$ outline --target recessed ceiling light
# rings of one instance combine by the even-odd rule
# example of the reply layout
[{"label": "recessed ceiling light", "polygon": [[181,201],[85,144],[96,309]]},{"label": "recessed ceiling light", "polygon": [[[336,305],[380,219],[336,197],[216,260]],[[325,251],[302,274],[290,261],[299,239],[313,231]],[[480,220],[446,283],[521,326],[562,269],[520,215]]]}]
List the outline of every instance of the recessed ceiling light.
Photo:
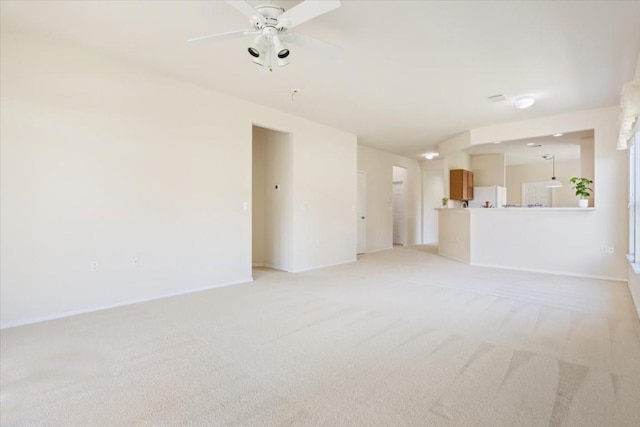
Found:
[{"label": "recessed ceiling light", "polygon": [[424,156],[426,159],[431,160],[435,157],[439,155],[439,153],[425,153]]},{"label": "recessed ceiling light", "polygon": [[493,144],[499,144],[503,141],[494,141]]},{"label": "recessed ceiling light", "polygon": [[540,147],[543,145],[539,144],[532,142],[531,142],[526,144],[526,145],[530,147]]},{"label": "recessed ceiling light", "polygon": [[535,103],[535,99],[533,97],[529,96],[522,96],[515,99],[514,104],[516,108],[523,109],[527,108],[531,106]]},{"label": "recessed ceiling light", "polygon": [[562,133],[557,133],[552,135],[554,136],[552,137],[559,137],[565,135]]}]

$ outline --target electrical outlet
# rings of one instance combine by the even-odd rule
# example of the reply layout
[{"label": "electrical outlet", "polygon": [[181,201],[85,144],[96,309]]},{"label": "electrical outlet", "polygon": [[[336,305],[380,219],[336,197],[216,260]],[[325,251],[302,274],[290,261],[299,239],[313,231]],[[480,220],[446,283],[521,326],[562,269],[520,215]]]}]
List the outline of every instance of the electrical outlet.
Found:
[{"label": "electrical outlet", "polygon": [[133,263],[134,267],[141,267],[141,258],[138,256],[137,256],[133,258]]},{"label": "electrical outlet", "polygon": [[614,247],[607,247],[606,249],[606,253],[613,254],[614,252]]},{"label": "electrical outlet", "polygon": [[99,265],[97,261],[95,261],[91,263],[91,271],[93,272],[97,272],[99,268]]}]

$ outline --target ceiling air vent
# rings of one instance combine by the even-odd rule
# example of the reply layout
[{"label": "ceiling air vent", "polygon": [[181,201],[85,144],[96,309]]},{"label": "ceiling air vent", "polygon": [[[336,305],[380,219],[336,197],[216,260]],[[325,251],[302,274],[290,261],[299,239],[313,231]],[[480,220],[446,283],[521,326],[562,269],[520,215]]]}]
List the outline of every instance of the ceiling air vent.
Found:
[{"label": "ceiling air vent", "polygon": [[505,96],[501,94],[497,94],[499,95],[488,96],[487,99],[490,102],[494,103],[504,101],[506,100]]}]

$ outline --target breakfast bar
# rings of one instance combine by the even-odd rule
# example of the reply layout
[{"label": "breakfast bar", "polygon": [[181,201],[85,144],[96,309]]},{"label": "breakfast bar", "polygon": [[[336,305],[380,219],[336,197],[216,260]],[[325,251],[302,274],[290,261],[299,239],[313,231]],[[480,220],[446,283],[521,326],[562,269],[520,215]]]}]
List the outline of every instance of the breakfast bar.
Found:
[{"label": "breakfast bar", "polygon": [[[604,241],[598,236],[603,232],[594,225],[595,218],[598,213],[595,208],[512,208],[491,209],[477,208],[438,208],[438,230],[439,244],[438,253],[442,256],[473,265],[506,268],[594,277],[598,275],[594,272],[613,267],[618,258],[613,256],[614,248],[609,241]],[[603,265],[602,256],[603,252],[612,254],[604,261],[610,265]]]}]

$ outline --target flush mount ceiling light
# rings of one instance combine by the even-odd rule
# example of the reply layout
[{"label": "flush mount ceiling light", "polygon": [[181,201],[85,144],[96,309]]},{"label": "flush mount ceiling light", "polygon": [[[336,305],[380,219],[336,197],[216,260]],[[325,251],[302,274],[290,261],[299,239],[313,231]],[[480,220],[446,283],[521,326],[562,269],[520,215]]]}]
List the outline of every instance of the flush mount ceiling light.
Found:
[{"label": "flush mount ceiling light", "polygon": [[424,156],[426,159],[431,160],[439,155],[439,153],[425,153]]},{"label": "flush mount ceiling light", "polygon": [[529,96],[522,96],[515,99],[514,104],[515,107],[520,109],[524,109],[530,107],[535,103],[535,99],[533,97]]},{"label": "flush mount ceiling light", "polygon": [[540,147],[543,145],[535,143],[533,142],[531,142],[526,144],[527,146],[535,148]]},{"label": "flush mount ceiling light", "polygon": [[499,144],[503,141],[494,141],[493,144]]},{"label": "flush mount ceiling light", "polygon": [[562,182],[558,180],[557,179],[555,175],[555,155],[547,154],[546,154],[542,156],[545,160],[552,160],[553,164],[553,174],[551,180],[547,181],[545,185],[546,188],[559,188],[563,186]]},{"label": "flush mount ceiling light", "polygon": [[554,137],[559,137],[565,135],[562,133],[557,133],[552,135]]}]

